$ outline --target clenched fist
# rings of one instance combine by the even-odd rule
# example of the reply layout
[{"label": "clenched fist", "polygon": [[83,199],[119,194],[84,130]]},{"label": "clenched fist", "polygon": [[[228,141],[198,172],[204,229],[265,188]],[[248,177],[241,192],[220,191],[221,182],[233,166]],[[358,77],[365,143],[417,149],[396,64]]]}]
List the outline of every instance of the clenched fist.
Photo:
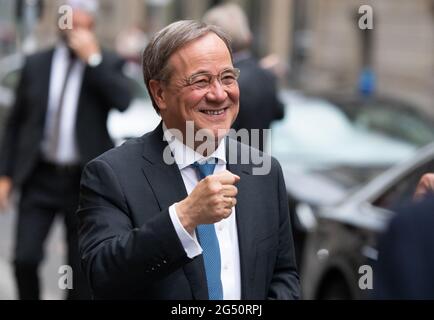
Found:
[{"label": "clenched fist", "polygon": [[189,196],[176,205],[176,211],[181,223],[191,235],[197,226],[203,224],[213,224],[229,217],[232,212],[232,208],[237,204],[236,197],[238,190],[235,185],[241,178],[226,170],[217,174],[208,176],[199,182]]}]

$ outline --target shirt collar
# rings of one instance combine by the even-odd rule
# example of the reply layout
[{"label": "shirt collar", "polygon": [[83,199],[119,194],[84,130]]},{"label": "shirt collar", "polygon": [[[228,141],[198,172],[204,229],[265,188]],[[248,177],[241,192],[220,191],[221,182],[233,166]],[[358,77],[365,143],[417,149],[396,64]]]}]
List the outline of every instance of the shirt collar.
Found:
[{"label": "shirt collar", "polygon": [[68,52],[68,48],[67,47],[63,42],[64,41],[60,41],[56,44],[55,48],[55,52],[64,56],[67,57]]},{"label": "shirt collar", "polygon": [[[69,61],[72,57],[76,58],[76,57],[75,53],[73,56],[70,52],[71,52],[67,45],[62,41],[58,41],[58,42],[55,47],[55,53],[57,56],[62,58],[62,60],[67,61]],[[77,58],[75,62],[78,62],[82,64],[84,63],[81,60]]]},{"label": "shirt collar", "polygon": [[179,140],[169,131],[163,121],[164,138],[168,143],[169,147],[178,166],[180,170],[181,170],[191,165],[196,162],[203,163],[212,158],[217,159],[217,164],[226,164],[226,139],[222,139],[218,147],[212,154],[207,157],[205,157],[189,147]]}]

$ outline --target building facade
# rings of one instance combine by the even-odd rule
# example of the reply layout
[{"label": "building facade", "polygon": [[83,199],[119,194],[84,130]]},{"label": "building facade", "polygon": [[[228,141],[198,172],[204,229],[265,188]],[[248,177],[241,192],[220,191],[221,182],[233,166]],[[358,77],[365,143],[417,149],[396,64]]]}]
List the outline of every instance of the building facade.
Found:
[{"label": "building facade", "polygon": [[[356,90],[360,72],[368,63],[376,77],[376,92],[381,95],[389,96],[406,101],[434,115],[434,0],[236,0],[231,0],[240,4],[248,14],[255,37],[254,50],[259,57],[274,54],[288,69],[284,83],[306,90],[316,92],[342,91],[351,92]],[[143,29],[149,36],[169,23],[178,19],[200,19],[204,12],[213,5],[224,1],[212,0],[100,0],[101,8],[98,20],[98,34],[104,46],[115,47],[118,36],[125,30],[134,26]],[[58,15],[57,9],[62,0],[43,0],[45,8],[41,21],[37,29],[39,44],[43,46],[53,42],[56,36],[56,26],[55,19]],[[363,5],[370,5],[373,10],[373,29],[363,33],[357,25],[361,15],[357,10]]]},{"label": "building facade", "polygon": [[[346,90],[357,87],[358,76],[366,61],[365,55],[369,55],[369,63],[377,78],[377,94],[392,97],[408,102],[425,111],[434,115],[434,0],[362,0],[306,0],[306,27],[304,31],[308,36],[306,52],[300,72],[299,79],[300,86],[315,91],[327,91]],[[372,7],[373,17],[373,30],[364,31],[370,33],[370,44],[367,51],[358,24],[358,19],[363,15],[358,13],[360,5],[368,5]]]}]

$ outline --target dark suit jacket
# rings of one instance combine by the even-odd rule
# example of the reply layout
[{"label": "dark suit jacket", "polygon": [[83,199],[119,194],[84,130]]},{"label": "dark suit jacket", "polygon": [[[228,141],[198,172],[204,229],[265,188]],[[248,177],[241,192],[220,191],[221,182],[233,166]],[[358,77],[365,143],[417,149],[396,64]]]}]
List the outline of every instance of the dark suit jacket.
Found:
[{"label": "dark suit jacket", "polygon": [[[207,299],[208,295],[202,254],[191,260],[187,257],[170,219],[168,207],[188,196],[177,164],[168,165],[163,162],[163,151],[167,145],[163,140],[163,133],[161,124],[156,130],[109,151],[87,165],[82,176],[79,212],[79,243],[83,266],[96,298],[171,299]],[[299,281],[297,273],[288,209],[287,195],[281,169],[277,161],[273,159],[270,174],[261,176],[252,175],[253,164],[231,164],[227,166],[230,171],[240,176],[238,201],[236,209],[241,271],[241,290],[243,299],[295,299],[299,297]],[[249,148],[230,139],[228,145],[234,146],[239,160],[242,152],[250,152]]]},{"label": "dark suit jacket", "polygon": [[[21,185],[29,175],[38,159],[43,136],[48,105],[49,87],[51,68],[54,48],[28,57],[21,73],[21,79],[16,92],[16,101],[7,122],[1,147],[0,164],[0,174],[12,177],[15,185]],[[77,110],[76,131],[79,153],[83,165],[100,154],[111,148],[113,144],[107,131],[106,123],[108,112],[112,107],[124,111],[129,105],[131,98],[129,81],[122,74],[121,69],[124,62],[114,54],[104,51],[102,64],[94,68],[87,67],[84,72],[82,86]]]},{"label": "dark suit jacket", "polygon": [[404,206],[397,210],[397,215],[392,221],[387,231],[381,238],[379,242],[379,258],[374,270],[374,298],[381,299],[434,299],[434,195],[420,203]]},{"label": "dark suit jacket", "polygon": [[[240,108],[238,116],[233,126],[234,129],[238,130],[244,128],[249,130],[254,129],[269,129],[272,121],[282,119],[284,115],[284,106],[278,97],[278,90],[276,80],[273,74],[259,66],[257,61],[252,57],[248,57],[234,63],[241,71],[240,77],[238,81],[240,90]],[[258,148],[263,150],[262,144]],[[262,142],[262,134],[260,141]]]}]

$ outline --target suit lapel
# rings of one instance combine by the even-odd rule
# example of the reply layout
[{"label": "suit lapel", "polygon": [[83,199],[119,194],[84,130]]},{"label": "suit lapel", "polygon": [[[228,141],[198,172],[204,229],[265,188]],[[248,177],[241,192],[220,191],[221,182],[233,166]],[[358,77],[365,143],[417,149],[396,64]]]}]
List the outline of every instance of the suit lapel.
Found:
[{"label": "suit lapel", "polygon": [[[179,201],[187,197],[187,192],[179,169],[171,154],[169,149],[165,150],[168,146],[167,142],[163,141],[163,137],[162,122],[147,138],[144,143],[144,148],[143,157],[145,161],[142,167],[143,172],[146,179],[153,191],[161,210],[166,210],[174,203]],[[206,284],[206,279],[203,258],[201,254],[183,267],[186,276],[190,283],[193,295],[195,299],[202,300],[208,299],[208,292]],[[164,161],[164,153],[172,161],[172,165],[167,165]]]},{"label": "suit lapel", "polygon": [[250,199],[255,198],[252,178],[252,166],[249,164],[243,164],[241,160],[245,158],[241,156],[241,149],[238,143],[234,139],[227,139],[226,150],[228,164],[227,167],[229,171],[239,176],[240,180],[237,185],[238,190],[236,210],[236,219],[238,236],[240,260],[241,284],[241,299],[249,299],[249,283],[252,279],[253,274],[255,254],[252,241],[254,239],[255,229],[254,212],[255,208],[252,208]]},{"label": "suit lapel", "polygon": [[35,103],[35,106],[40,105],[41,111],[39,114],[40,118],[39,120],[41,124],[45,123],[45,117],[47,113],[50,87],[52,63],[53,64],[54,49],[51,49],[41,56],[41,59],[37,68],[37,69],[41,71],[37,72],[39,78],[41,79],[38,82],[40,86],[39,91],[40,95],[38,95],[40,98],[39,103]]}]

